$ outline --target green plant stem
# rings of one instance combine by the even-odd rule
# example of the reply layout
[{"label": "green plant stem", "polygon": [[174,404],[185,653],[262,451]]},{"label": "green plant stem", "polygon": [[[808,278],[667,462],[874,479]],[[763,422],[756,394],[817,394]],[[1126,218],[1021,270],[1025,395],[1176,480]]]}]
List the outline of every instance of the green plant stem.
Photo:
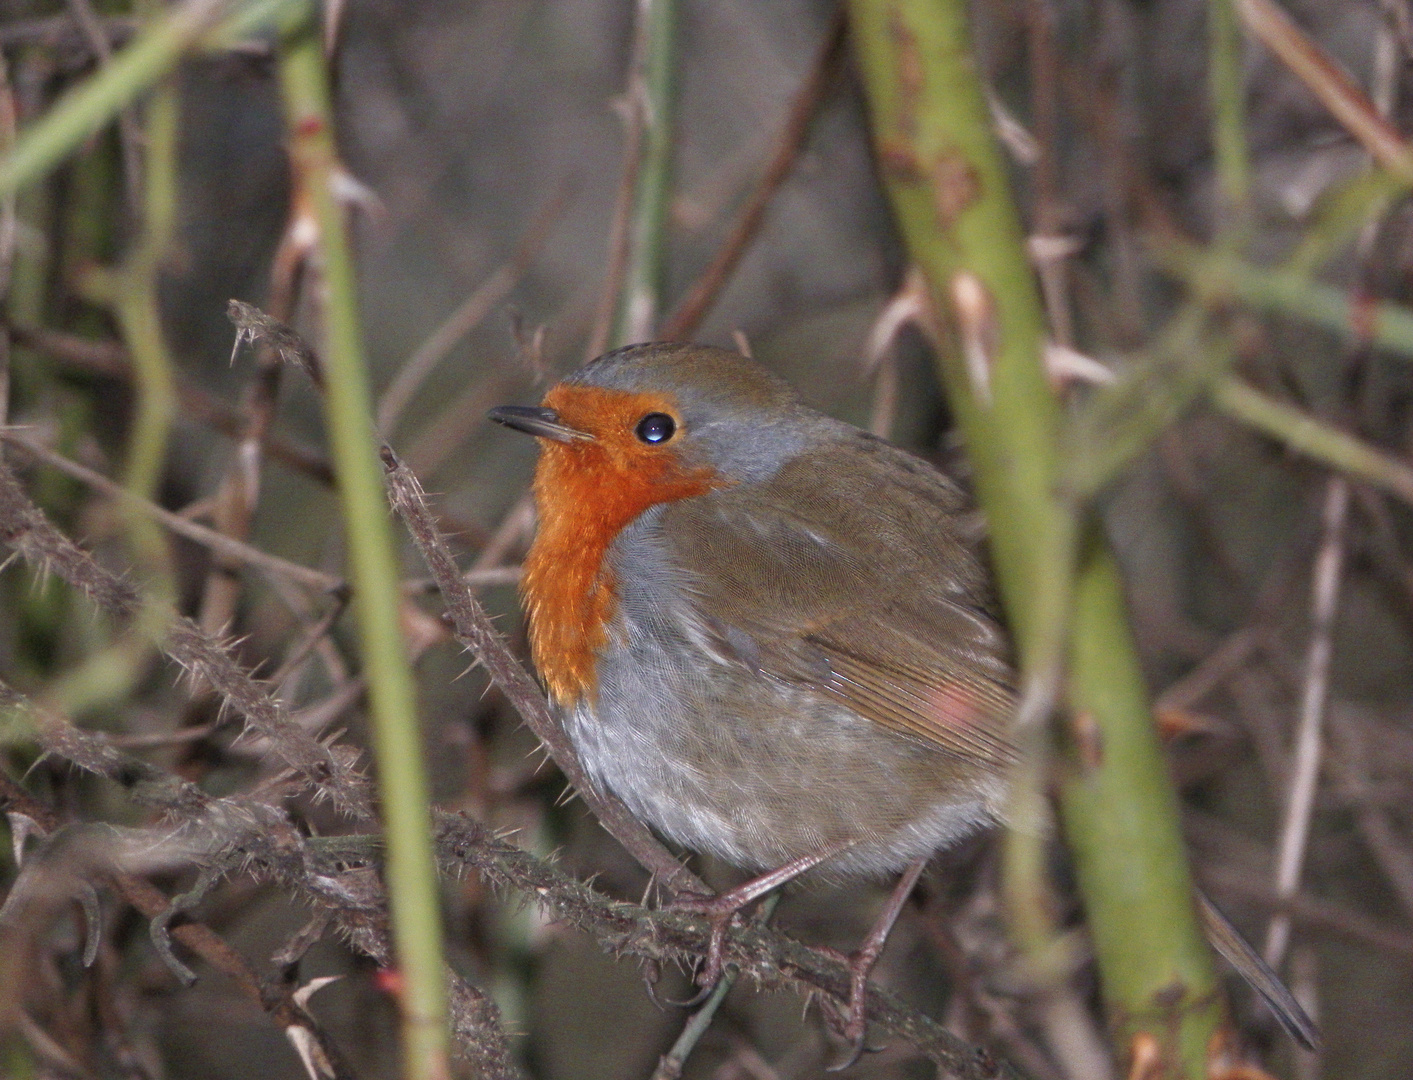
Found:
[{"label": "green plant stem", "polygon": [[1094,731],[1088,755],[1077,755],[1063,780],[1060,807],[1066,837],[1071,847],[1100,966],[1111,1025],[1124,1044],[1146,1031],[1182,1063],[1174,1075],[1205,1077],[1212,1036],[1222,1016],[1222,1002],[1192,904],[1192,883],[1177,824],[1179,810],[1149,713],[1147,690],[1126,619],[1122,587],[1113,558],[1096,546],[1077,577],[1069,698],[1078,731]]},{"label": "green plant stem", "polygon": [[1271,398],[1236,378],[1227,378],[1213,385],[1212,399],[1219,409],[1232,418],[1283,443],[1288,447],[1391,494],[1409,504],[1413,504],[1413,467],[1406,463],[1291,406]]},{"label": "green plant stem", "polygon": [[1408,180],[1375,166],[1330,187],[1320,198],[1313,214],[1309,216],[1302,233],[1285,263],[1286,272],[1309,276],[1359,236],[1371,220],[1383,217],[1394,202],[1407,194],[1410,188]]},{"label": "green plant stem", "polygon": [[1091,501],[1158,437],[1197,398],[1230,367],[1235,354],[1230,342],[1205,334],[1208,319],[1202,308],[1191,304],[1180,311],[1158,337],[1141,354],[1127,361],[1115,382],[1095,389],[1085,402],[1068,416],[1062,434],[1061,491],[1080,505]]},{"label": "green plant stem", "polygon": [[661,299],[666,213],[671,184],[676,82],[677,0],[638,0],[639,33],[644,35],[643,46],[630,79],[629,93],[641,115],[642,132],[629,221],[628,248],[623,287],[610,337],[612,347],[650,339],[656,324]]},{"label": "green plant stem", "polygon": [[212,43],[228,43],[273,23],[286,8],[307,6],[307,0],[252,0],[240,6],[223,25],[214,24],[231,6],[234,0],[190,0],[153,19],[100,71],[72,89],[39,121],[23,133],[11,152],[0,160],[0,198],[9,196],[48,173],[143,92],[172,71],[182,54],[202,41],[209,31]]},{"label": "green plant stem", "polygon": [[1233,255],[1168,244],[1156,253],[1163,265],[1183,279],[1206,304],[1217,304],[1235,299],[1258,309],[1285,315],[1328,329],[1353,343],[1371,345],[1413,360],[1413,308],[1361,296],[1357,292],[1316,281],[1303,272],[1282,268],[1261,268]]},{"label": "green plant stem", "polygon": [[143,201],[145,226],[140,241],[119,274],[114,304],[132,362],[138,397],[137,415],[126,467],[125,485],[138,499],[153,500],[158,492],[177,401],[173,363],[162,331],[158,291],[161,266],[170,245],[176,221],[178,195],[176,162],[179,110],[175,87],[168,83],[154,94],[148,106]]},{"label": "green plant stem", "polygon": [[1239,231],[1248,221],[1250,206],[1250,163],[1244,123],[1244,86],[1242,56],[1242,38],[1233,0],[1208,0],[1209,71],[1208,81],[1212,112],[1212,132],[1219,196],[1219,232],[1224,235]]},{"label": "green plant stem", "polygon": [[372,405],[363,358],[354,268],[341,205],[335,196],[339,165],[333,138],[327,74],[320,39],[312,22],[305,21],[282,43],[279,66],[294,173],[309,202],[318,228],[323,307],[324,410],[337,474],[365,677],[367,682],[387,853],[386,871],[394,947],[401,978],[403,1075],[416,1080],[445,1080],[448,1074],[447,1010],[438,884],[430,836],[429,804],[413,680],[401,629],[399,578],[372,421]]},{"label": "green plant stem", "polygon": [[[1069,694],[1076,714],[1094,725],[1090,745],[1101,753],[1068,755],[1059,798],[1078,881],[1092,925],[1111,1028],[1123,1055],[1140,1035],[1154,1039],[1178,1076],[1204,1076],[1209,1042],[1221,1018],[1222,1002],[1198,924],[1171,791],[1150,714],[1111,557],[1100,542],[1079,549],[1077,517],[1059,493],[1060,412],[1042,367],[1043,320],[1019,221],[974,66],[963,0],[851,0],[852,29],[869,103],[881,172],[908,250],[926,276],[942,330],[941,373],[964,437],[991,535],[993,562],[1023,668],[1021,722],[1038,725],[1049,713],[1034,706],[1058,687],[1061,661],[1070,653]],[[1015,822],[1006,843],[1024,854],[1007,857],[1018,875],[1039,876],[1033,843],[1018,835],[1030,822]],[[1043,897],[1031,900],[1019,935],[1034,959],[1046,943],[1024,940],[1044,924]],[[1163,868],[1141,891],[1142,903],[1114,904],[1155,867]],[[1043,750],[1043,740],[1021,730],[1023,755]],[[1122,818],[1121,843],[1111,831],[1087,825]],[[1039,790],[1022,782],[1019,801]]]}]

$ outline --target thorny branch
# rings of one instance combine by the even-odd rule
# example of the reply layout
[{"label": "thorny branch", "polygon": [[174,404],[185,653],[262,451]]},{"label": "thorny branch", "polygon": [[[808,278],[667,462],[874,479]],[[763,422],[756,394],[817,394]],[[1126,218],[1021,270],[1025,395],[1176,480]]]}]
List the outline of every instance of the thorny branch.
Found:
[{"label": "thorny branch", "polygon": [[[74,728],[0,683],[0,715],[23,714],[43,751],[120,784],[136,802],[165,811],[174,823],[148,830],[74,825],[62,828],[58,818],[0,773],[0,809],[25,813],[52,835],[48,845],[63,859],[26,860],[31,885],[23,878],[12,887],[0,928],[14,923],[14,911],[25,904],[36,889],[45,897],[66,889],[90,889],[88,878],[107,879],[127,901],[152,920],[152,942],[174,975],[187,984],[196,977],[171,951],[169,934],[234,979],[249,996],[251,992],[282,1026],[307,1062],[316,1049],[332,1070],[318,1075],[338,1076],[338,1054],[288,987],[262,986],[235,952],[207,928],[171,921],[196,904],[218,879],[240,869],[280,883],[323,912],[356,948],[385,967],[393,963],[386,928],[386,901],[377,875],[365,870],[346,872],[325,861],[310,863],[304,840],[276,805],[246,796],[219,798],[148,763],[117,750],[104,736]],[[486,996],[451,973],[452,1024],[463,1051],[491,1078],[514,1076],[496,1008]],[[195,864],[200,870],[197,887],[170,902],[134,873],[157,864]],[[46,869],[61,871],[57,879],[42,872]],[[267,799],[281,792],[266,790]]]}]

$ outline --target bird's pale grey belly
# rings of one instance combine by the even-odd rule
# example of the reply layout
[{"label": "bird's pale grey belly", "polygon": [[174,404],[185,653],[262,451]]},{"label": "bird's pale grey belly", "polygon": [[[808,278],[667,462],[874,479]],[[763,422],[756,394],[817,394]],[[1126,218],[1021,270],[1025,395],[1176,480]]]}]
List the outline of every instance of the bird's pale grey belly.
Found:
[{"label": "bird's pale grey belly", "polygon": [[1002,794],[999,779],[921,741],[882,732],[875,724],[810,690],[771,679],[701,647],[680,618],[666,619],[660,595],[653,604],[625,603],[615,621],[613,640],[599,655],[597,695],[564,715],[567,730],[589,775],[667,838],[749,870],[766,870],[800,856],[851,843],[826,869],[836,875],[883,875],[953,843],[993,820]]}]

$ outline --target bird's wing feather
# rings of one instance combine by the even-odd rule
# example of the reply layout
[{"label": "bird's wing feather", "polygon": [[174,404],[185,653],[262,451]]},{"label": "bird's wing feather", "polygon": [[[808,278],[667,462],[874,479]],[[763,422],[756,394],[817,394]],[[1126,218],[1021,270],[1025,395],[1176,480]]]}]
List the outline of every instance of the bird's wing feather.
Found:
[{"label": "bird's wing feather", "polygon": [[886,727],[961,755],[1003,762],[1013,755],[1005,734],[1014,699],[1003,631],[990,611],[985,570],[961,528],[961,497],[945,478],[917,459],[878,442],[845,441],[788,463],[771,481],[727,488],[665,507],[661,531],[685,577],[685,586],[727,647],[763,674],[809,688]]}]

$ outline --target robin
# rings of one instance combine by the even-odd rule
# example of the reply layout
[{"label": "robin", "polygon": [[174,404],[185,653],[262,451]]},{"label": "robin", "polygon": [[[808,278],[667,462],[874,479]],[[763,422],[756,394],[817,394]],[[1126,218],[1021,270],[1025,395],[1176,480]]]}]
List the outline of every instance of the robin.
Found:
[{"label": "robin", "polygon": [[1014,673],[966,497],[947,476],[898,447],[804,406],[788,385],[745,357],[710,347],[670,343],[631,346],[605,354],[552,388],[539,407],[501,406],[490,418],[541,440],[533,488],[539,524],[522,579],[533,661],[587,774],[664,837],[760,876],[714,899],[687,902],[713,919],[713,940],[699,979],[707,990],[720,974],[723,934],[733,912],[807,870],[830,879],[902,877],[884,913],[852,960],[848,1011],[836,1020],[856,1059],[865,1041],[865,980],[927,859],[1000,818],[1015,750],[1006,733],[1015,702]]}]

